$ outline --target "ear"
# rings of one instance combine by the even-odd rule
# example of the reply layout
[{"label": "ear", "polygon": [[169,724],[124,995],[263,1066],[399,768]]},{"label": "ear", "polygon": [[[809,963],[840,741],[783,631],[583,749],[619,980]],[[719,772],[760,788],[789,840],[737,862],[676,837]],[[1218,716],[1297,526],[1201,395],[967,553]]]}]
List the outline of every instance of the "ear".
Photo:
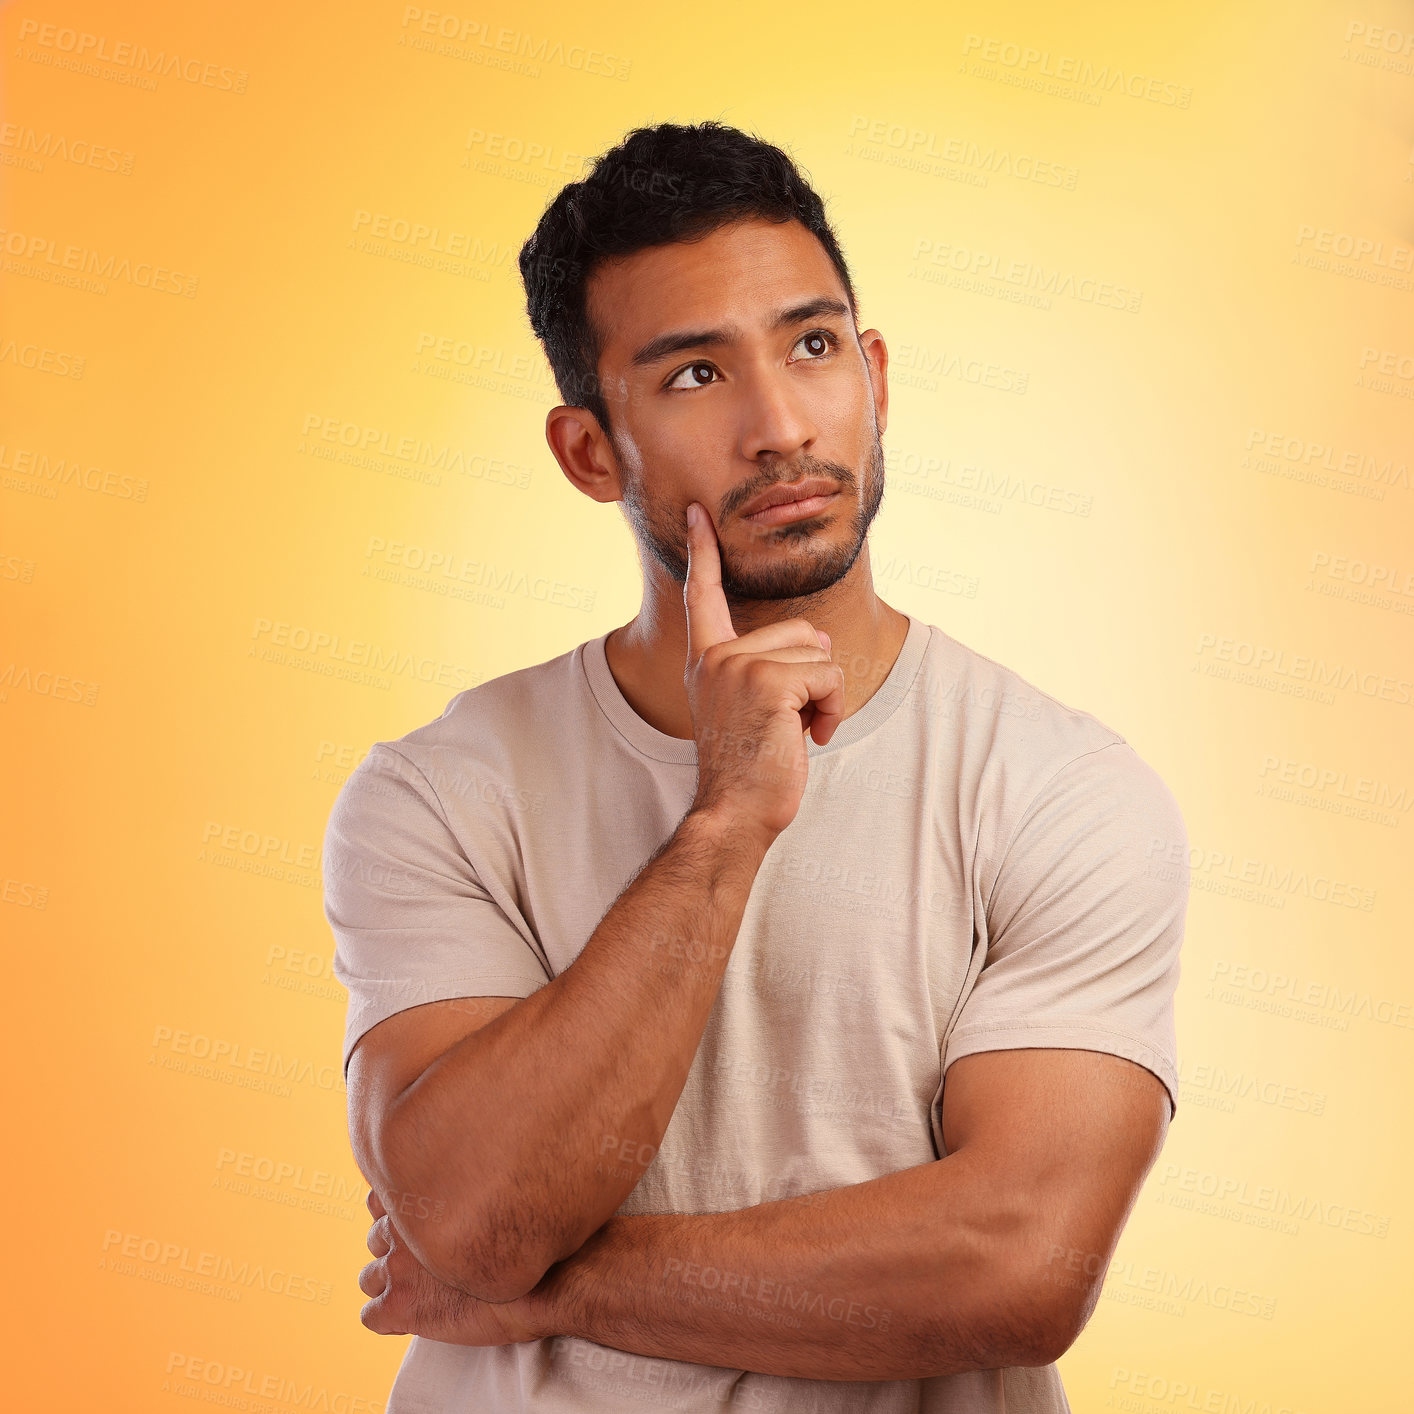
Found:
[{"label": "ear", "polygon": [[576,488],[596,501],[607,503],[621,500],[623,495],[619,465],[609,438],[594,414],[582,406],[558,405],[547,413],[545,432],[547,442],[565,476]]},{"label": "ear", "polygon": [[887,429],[888,391],[887,377],[888,351],[882,335],[876,328],[870,328],[858,337],[867,362],[872,387],[877,420],[880,435]]}]

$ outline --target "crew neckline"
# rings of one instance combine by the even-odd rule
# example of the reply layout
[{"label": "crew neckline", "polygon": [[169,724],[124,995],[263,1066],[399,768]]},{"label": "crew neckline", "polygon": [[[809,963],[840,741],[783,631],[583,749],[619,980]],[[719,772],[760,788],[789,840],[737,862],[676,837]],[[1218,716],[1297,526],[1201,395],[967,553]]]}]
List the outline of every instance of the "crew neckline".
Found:
[{"label": "crew neckline", "polygon": [[[637,752],[654,760],[675,764],[697,764],[696,741],[677,738],[658,730],[639,715],[624,696],[608,666],[606,646],[611,630],[582,644],[581,663],[596,702],[615,729]],[[908,621],[907,633],[896,660],[885,679],[864,706],[843,721],[824,747],[807,737],[806,742],[810,758],[834,752],[859,742],[884,723],[908,694],[921,667],[931,634],[930,625],[904,611]]]}]

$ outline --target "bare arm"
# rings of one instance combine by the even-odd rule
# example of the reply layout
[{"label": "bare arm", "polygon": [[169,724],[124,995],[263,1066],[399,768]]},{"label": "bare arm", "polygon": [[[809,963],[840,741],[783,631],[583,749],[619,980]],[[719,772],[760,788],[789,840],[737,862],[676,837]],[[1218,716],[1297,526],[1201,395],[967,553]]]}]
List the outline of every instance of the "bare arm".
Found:
[{"label": "bare arm", "polygon": [[538,1318],[555,1330],[636,1353],[789,1376],[852,1380],[902,1379],[1055,1361],[1074,1340],[1091,1312],[1115,1246],[1168,1125],[1168,1100],[1161,1082],[1147,1070],[1117,1056],[1080,1050],[1028,1049],[965,1056],[950,1068],[944,1103],[944,1132],[951,1152],[940,1160],[815,1196],[819,1203],[787,1200],[732,1213],[615,1218],[549,1277],[530,1302],[543,1302]]},{"label": "bare arm", "polygon": [[707,812],[690,812],[603,917],[576,961],[545,986],[454,1041],[393,1096],[378,1072],[405,1054],[414,1012],[402,1013],[372,1030],[350,1062],[351,1128],[360,1165],[421,1260],[438,1278],[486,1300],[510,1300],[531,1289],[551,1264],[570,1254],[622,1204],[656,1151],[692,1064],[766,846]]},{"label": "bare arm", "polygon": [[680,1096],[717,994],[755,877],[769,847],[798,811],[808,772],[807,731],[824,745],[843,717],[843,672],[829,660],[827,640],[801,618],[736,635],[723,592],[715,534],[706,517],[689,531],[689,570],[684,592],[689,646],[684,678],[698,749],[697,792],[687,815],[602,919],[574,962],[549,984],[470,1031],[409,1075],[409,1054],[427,1042],[394,1027],[370,1052],[366,1104],[364,1066],[349,1068],[356,1155],[388,1210],[400,1218],[408,1245],[433,1275],[479,1299],[509,1302],[532,1289],[551,1265],[571,1254],[620,1207],[654,1156]]},{"label": "bare arm", "polygon": [[1050,1310],[1009,1311],[1004,1298],[1012,1271],[1012,1244],[1023,1230],[1022,1214],[1002,1207],[986,1174],[961,1154],[816,1195],[818,1205],[794,1198],[727,1213],[614,1217],[573,1256],[550,1271],[537,1293],[550,1329],[637,1354],[793,1377],[842,1380],[908,1379],[1011,1364],[1038,1363]]},{"label": "bare arm", "polygon": [[365,1324],[383,1334],[409,1331],[452,1343],[490,1344],[570,1334],[636,1354],[788,1376],[840,1380],[906,1379],[1054,1361],[1069,1347],[1091,1315],[1120,1234],[1167,1131],[1168,1101],[1160,1080],[1140,1066],[1103,1052],[1034,1048],[967,1055],[950,1066],[944,1100],[945,1158],[856,1185],[728,1213],[615,1217],[521,1301],[490,1307],[445,1292],[402,1251],[387,1217],[375,1222],[368,1243],[377,1260],[361,1273]]}]

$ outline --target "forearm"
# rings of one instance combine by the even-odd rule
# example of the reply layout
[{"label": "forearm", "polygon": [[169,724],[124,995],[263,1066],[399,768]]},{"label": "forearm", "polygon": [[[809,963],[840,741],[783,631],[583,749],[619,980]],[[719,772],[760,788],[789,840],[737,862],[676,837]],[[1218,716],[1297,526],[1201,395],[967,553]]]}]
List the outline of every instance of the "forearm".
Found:
[{"label": "forearm", "polygon": [[[1049,1363],[1051,1316],[1025,1214],[1009,1209],[990,1173],[959,1154],[849,1187],[723,1214],[614,1217],[573,1255],[553,1268],[527,1300],[537,1329],[582,1338],[635,1354],[787,1376],[841,1380],[909,1379],[1005,1366]],[[1035,1298],[1026,1301],[1028,1267]]]},{"label": "forearm", "polygon": [[425,1199],[419,1210],[438,1215],[418,1225],[416,1213],[408,1218],[409,1238],[428,1253],[433,1274],[474,1294],[506,1299],[534,1285],[547,1266],[572,1252],[620,1207],[651,1160],[673,1113],[712,1008],[766,845],[706,814],[689,814],[610,908],[573,964],[544,987],[459,1042],[436,1061],[399,1097],[389,1122],[385,1164],[393,1189]]}]

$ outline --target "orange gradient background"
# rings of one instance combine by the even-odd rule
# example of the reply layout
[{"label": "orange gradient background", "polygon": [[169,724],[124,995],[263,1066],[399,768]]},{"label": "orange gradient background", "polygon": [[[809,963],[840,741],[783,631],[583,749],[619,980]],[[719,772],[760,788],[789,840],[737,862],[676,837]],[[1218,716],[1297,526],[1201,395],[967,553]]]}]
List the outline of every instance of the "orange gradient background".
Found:
[{"label": "orange gradient background", "polygon": [[[335,5],[212,7],[28,2],[0,8],[0,612],[5,801],[0,909],[13,985],[4,1042],[11,1122],[10,1392],[15,1408],[381,1410],[405,1343],[360,1326],[366,1191],[349,1151],[339,1059],[345,1006],[321,901],[318,848],[336,790],[368,746],[433,719],[459,689],[556,655],[631,618],[640,592],[634,544],[618,512],[574,493],[543,443],[544,411],[559,400],[527,321],[514,257],[556,189],[635,125],[720,118],[788,148],[823,196],[858,282],[861,325],[881,328],[892,352],[887,494],[870,542],[879,594],[1122,732],[1173,788],[1190,829],[1193,887],[1179,999],[1181,1109],[1125,1232],[1091,1324],[1060,1364],[1075,1409],[1245,1409],[1380,1414],[1406,1409],[1414,974],[1409,943],[1414,752],[1414,19],[1407,4],[1192,4],[1165,14],[1126,4],[659,7]],[[439,554],[480,563],[474,581],[414,568]]]}]

